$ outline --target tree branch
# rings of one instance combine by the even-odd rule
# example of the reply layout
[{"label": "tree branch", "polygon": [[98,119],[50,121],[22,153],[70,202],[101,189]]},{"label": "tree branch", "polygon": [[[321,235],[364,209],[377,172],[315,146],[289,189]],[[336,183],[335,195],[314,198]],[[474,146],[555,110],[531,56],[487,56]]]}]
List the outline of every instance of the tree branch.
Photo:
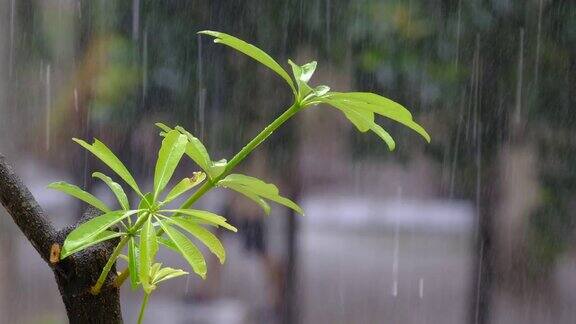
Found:
[{"label": "tree branch", "polygon": [[57,232],[51,223],[45,217],[43,211],[22,181],[14,172],[13,168],[5,161],[5,157],[0,154],[0,201],[20,229],[45,261],[50,263],[50,254],[52,245],[55,241]]}]

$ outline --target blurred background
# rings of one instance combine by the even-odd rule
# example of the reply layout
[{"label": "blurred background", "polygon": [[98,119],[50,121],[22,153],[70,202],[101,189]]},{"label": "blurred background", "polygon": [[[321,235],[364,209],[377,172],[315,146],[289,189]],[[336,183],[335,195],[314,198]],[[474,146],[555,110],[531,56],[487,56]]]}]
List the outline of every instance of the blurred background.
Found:
[{"label": "blurred background", "polygon": [[[98,137],[115,151],[143,183],[150,183],[160,139],[153,122],[182,125],[202,139],[215,159],[229,158],[257,132],[290,105],[290,90],[279,77],[243,56],[195,34],[206,28],[231,33],[266,50],[283,65],[289,57],[301,64],[318,59],[319,66],[311,84],[327,84],[338,91],[359,90],[376,92],[404,104],[433,137],[429,146],[419,136],[387,120],[379,121],[397,138],[397,150],[391,153],[374,134],[359,134],[338,111],[321,106],[301,112],[240,166],[243,172],[277,184],[282,193],[298,201],[308,213],[302,218],[277,205],[266,219],[259,209],[229,192],[215,191],[200,201],[201,207],[228,216],[241,232],[222,236],[230,258],[223,267],[211,260],[206,281],[192,275],[165,285],[154,294],[147,316],[148,323],[574,323],[576,319],[576,264],[574,242],[576,211],[576,4],[569,0],[299,0],[277,1],[247,0],[131,0],[1,0],[0,5],[0,153],[5,154],[58,227],[75,222],[84,208],[75,200],[45,187],[53,181],[66,179],[106,199],[114,198],[89,177],[93,171],[107,170],[70,139]],[[0,214],[0,323],[65,323],[65,313],[51,272],[1,209]],[[141,296],[123,287],[123,311],[127,323],[134,323]],[[188,161],[177,170],[183,176],[198,169]],[[164,261],[187,268],[171,255],[160,255]]]}]

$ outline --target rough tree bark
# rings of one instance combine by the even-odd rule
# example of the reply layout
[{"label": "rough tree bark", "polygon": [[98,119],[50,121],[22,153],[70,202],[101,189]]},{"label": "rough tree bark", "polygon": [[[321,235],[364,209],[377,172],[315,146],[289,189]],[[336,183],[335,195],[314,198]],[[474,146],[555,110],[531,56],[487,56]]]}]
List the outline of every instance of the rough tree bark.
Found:
[{"label": "rough tree bark", "polygon": [[[28,189],[14,172],[13,168],[7,163],[4,156],[0,155],[0,201],[19,228],[44,260],[53,271],[70,323],[122,323],[119,293],[119,289],[113,285],[113,276],[117,276],[115,269],[112,270],[100,294],[94,295],[90,293],[90,288],[96,281],[114,246],[114,242],[107,242],[73,255],[63,260],[58,260],[59,251],[58,247],[62,245],[66,235],[78,225],[74,225],[57,231],[46,218],[44,212],[38,204]],[[88,211],[79,223],[83,222],[94,215],[94,211]]]}]

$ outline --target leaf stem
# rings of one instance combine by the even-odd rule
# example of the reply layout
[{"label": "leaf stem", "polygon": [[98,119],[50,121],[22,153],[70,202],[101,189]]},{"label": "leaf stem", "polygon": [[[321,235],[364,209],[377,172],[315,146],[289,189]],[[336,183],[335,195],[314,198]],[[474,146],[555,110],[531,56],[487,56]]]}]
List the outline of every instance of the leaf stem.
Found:
[{"label": "leaf stem", "polygon": [[145,311],[149,300],[150,294],[146,294],[145,292],[144,296],[139,314],[138,320],[137,324],[142,324],[142,323],[144,316]]},{"label": "leaf stem", "polygon": [[95,285],[90,290],[93,295],[99,295],[101,288],[105,281],[111,269],[122,250],[124,246],[130,238],[130,236],[126,234],[121,240],[118,245],[114,249],[112,254],[105,265]]},{"label": "leaf stem", "polygon": [[[91,294],[95,295],[99,294],[102,286],[106,280],[107,276],[120,253],[131,237],[131,235],[125,235],[118,244],[115,248],[111,256],[108,260],[103,269],[95,285],[91,289]],[[149,214],[148,212],[145,212],[136,222],[132,228],[131,227],[132,233],[140,228],[148,218]],[[122,279],[118,279],[114,283],[116,287],[120,287],[126,278]],[[120,277],[125,277],[124,270],[120,275]]]}]

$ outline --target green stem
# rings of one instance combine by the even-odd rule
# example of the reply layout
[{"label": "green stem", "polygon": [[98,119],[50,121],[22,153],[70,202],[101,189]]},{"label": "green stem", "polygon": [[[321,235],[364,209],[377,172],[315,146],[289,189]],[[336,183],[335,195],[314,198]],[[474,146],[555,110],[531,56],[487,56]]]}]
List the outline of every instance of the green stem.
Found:
[{"label": "green stem", "polygon": [[112,254],[105,265],[95,285],[91,289],[91,293],[95,295],[99,294],[102,286],[104,283],[111,269],[122,250],[122,249],[129,240],[130,236],[126,234],[121,240],[114,250]]},{"label": "green stem", "polygon": [[142,323],[144,316],[145,311],[149,300],[150,294],[144,294],[144,296],[139,314],[138,320],[137,324],[142,324]]},{"label": "green stem", "polygon": [[[95,285],[91,289],[91,293],[95,295],[99,294],[102,287],[113,265],[124,247],[130,239],[131,235],[125,235],[121,240],[114,250],[111,256],[108,260],[103,269]],[[140,217],[131,229],[130,232],[132,233],[139,229],[144,223],[147,219],[149,215],[146,215],[149,213],[144,213],[143,217]],[[124,281],[121,279],[120,284]]]},{"label": "green stem", "polygon": [[223,173],[211,180],[206,182],[190,197],[181,205],[180,209],[184,209],[188,208],[207,192],[215,186],[218,182],[220,180],[229,174],[232,169],[238,165],[242,161],[257,147],[273,133],[278,128],[300,110],[301,106],[300,104],[296,102],[270,124],[267,126],[237,153],[227,164]]}]

